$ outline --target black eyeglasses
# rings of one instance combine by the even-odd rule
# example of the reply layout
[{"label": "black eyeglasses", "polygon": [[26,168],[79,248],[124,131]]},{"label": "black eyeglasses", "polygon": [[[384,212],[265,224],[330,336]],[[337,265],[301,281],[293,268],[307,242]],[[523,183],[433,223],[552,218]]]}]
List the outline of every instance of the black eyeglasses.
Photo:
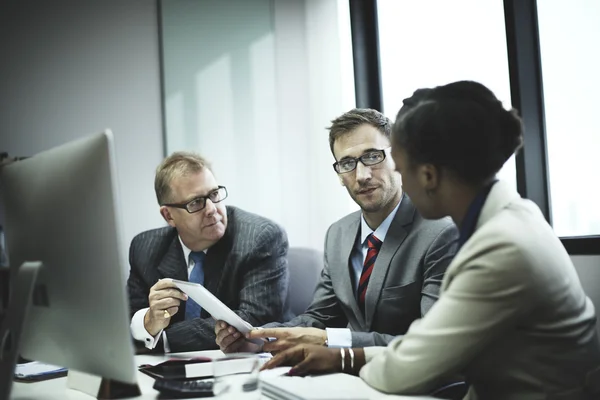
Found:
[{"label": "black eyeglasses", "polygon": [[368,151],[357,158],[346,158],[334,163],[333,166],[334,170],[339,174],[346,173],[353,171],[357,166],[359,160],[364,166],[370,166],[378,164],[384,161],[386,157],[385,151],[390,148],[389,147],[385,149]]},{"label": "black eyeglasses", "polygon": [[163,204],[164,206],[168,206],[177,208],[184,209],[189,213],[193,213],[198,212],[205,208],[207,199],[210,199],[212,203],[217,203],[222,201],[227,198],[228,195],[226,187],[222,186],[218,186],[218,188],[209,193],[207,196],[201,196],[197,197],[186,203],[180,204]]}]

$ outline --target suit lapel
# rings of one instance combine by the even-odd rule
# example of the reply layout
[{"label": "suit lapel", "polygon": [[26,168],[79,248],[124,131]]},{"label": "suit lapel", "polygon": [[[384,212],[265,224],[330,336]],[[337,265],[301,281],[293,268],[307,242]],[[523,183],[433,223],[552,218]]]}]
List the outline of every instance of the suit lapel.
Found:
[{"label": "suit lapel", "polygon": [[220,289],[219,285],[228,283],[229,281],[223,282],[221,278],[223,271],[226,266],[227,257],[231,249],[229,237],[225,236],[220,240],[207,251],[207,256],[204,265],[204,287],[216,296]]},{"label": "suit lapel", "polygon": [[165,278],[166,277],[186,281],[188,280],[187,271],[187,263],[184,257],[182,248],[177,234],[176,233],[167,251],[157,267],[161,278]]},{"label": "suit lapel", "polygon": [[357,321],[361,327],[365,325],[365,319],[360,309],[356,300],[356,292],[355,292],[351,274],[354,274],[354,269],[352,266],[352,252],[356,243],[356,238],[360,230],[360,215],[362,214],[357,213],[357,217],[348,228],[348,237],[342,245],[342,249],[346,266],[344,270],[344,277],[343,284],[346,292],[350,294],[348,301],[348,303],[352,309],[353,314],[357,316]]},{"label": "suit lapel", "polygon": [[356,300],[355,291],[352,279],[353,270],[351,264],[351,258],[360,226],[360,214],[358,211],[355,218],[345,227],[344,231],[346,232],[340,244],[340,254],[342,258],[339,263],[346,266],[340,270],[341,274],[339,280],[332,277],[332,282],[335,286],[339,285],[340,289],[335,291],[342,303],[347,303],[352,310],[352,315],[356,316],[357,322],[360,326],[364,326],[364,318]]},{"label": "suit lapel", "polygon": [[237,225],[235,215],[235,207],[227,206],[228,224],[224,236],[207,251],[207,256],[204,265],[204,287],[217,297],[221,289],[221,285],[225,285],[231,283],[228,279],[222,280],[221,278],[228,265],[227,260],[231,252],[233,245],[233,239]]},{"label": "suit lapel", "polygon": [[391,264],[392,259],[398,250],[408,234],[408,227],[412,224],[416,210],[413,205],[408,196],[404,195],[396,214],[389,228],[384,241],[377,257],[367,288],[365,300],[365,310],[366,330],[370,330],[372,323],[375,311],[381,292],[384,283]]}]

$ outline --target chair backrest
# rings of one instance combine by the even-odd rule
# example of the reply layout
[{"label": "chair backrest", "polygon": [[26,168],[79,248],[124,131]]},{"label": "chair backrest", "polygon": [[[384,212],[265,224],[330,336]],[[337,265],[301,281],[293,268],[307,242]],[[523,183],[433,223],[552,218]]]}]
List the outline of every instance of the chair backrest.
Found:
[{"label": "chair backrest", "polygon": [[591,300],[595,307],[597,319],[597,330],[600,337],[600,256],[571,256],[573,263],[578,273],[581,283],[586,294]]},{"label": "chair backrest", "polygon": [[323,266],[323,253],[315,249],[298,247],[291,247],[288,252],[288,265],[290,273],[290,281],[287,302],[290,307],[291,312],[296,316],[303,313],[310,304],[313,298],[315,289],[320,277]]}]

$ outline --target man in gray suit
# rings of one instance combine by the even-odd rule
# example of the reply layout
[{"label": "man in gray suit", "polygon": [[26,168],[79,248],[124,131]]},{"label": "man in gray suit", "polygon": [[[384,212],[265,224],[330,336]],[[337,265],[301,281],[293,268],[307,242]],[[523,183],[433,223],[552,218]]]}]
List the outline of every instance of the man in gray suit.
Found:
[{"label": "man in gray suit", "polygon": [[[330,147],[336,161],[333,165],[341,183],[361,209],[341,219],[329,228],[325,241],[324,269],[312,303],[305,313],[284,324],[273,323],[250,333],[249,338],[276,338],[263,345],[264,351],[278,351],[300,343],[310,343],[335,347],[384,346],[397,335],[404,334],[413,321],[423,316],[437,299],[444,272],[455,254],[458,236],[457,229],[449,219],[425,220],[418,213],[409,198],[403,194],[400,177],[389,154],[391,129],[391,121],[376,110],[354,109],[333,120],[330,129]],[[258,346],[248,341],[222,320],[216,324],[217,344],[225,352],[258,350]]]},{"label": "man in gray suit", "polygon": [[200,283],[244,319],[255,326],[274,321],[283,321],[287,316],[284,307],[288,285],[287,253],[288,243],[284,230],[270,220],[231,206],[226,207],[222,201],[227,197],[227,188],[218,184],[207,161],[193,153],[177,152],[166,158],[156,170],[155,189],[161,214],[169,226],[144,232],[134,237],[130,249],[130,272],[128,287],[132,320],[131,331],[134,339],[144,343],[147,348],[174,352],[216,349],[214,331],[215,321],[197,304],[177,289],[173,283],[162,278],[171,278]]}]

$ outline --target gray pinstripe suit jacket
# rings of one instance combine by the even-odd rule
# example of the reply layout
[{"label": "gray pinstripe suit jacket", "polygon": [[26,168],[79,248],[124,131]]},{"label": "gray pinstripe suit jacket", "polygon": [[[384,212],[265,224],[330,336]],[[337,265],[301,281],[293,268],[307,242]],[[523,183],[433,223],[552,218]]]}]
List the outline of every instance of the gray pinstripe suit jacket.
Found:
[{"label": "gray pinstripe suit jacket", "polygon": [[312,302],[305,313],[284,324],[274,323],[266,326],[311,326],[323,329],[327,327],[338,328],[349,327],[352,332],[352,347],[385,346],[397,335],[404,334],[412,322],[425,314],[438,298],[440,287],[445,271],[456,253],[458,236],[458,231],[450,219],[424,220],[416,210],[409,197],[405,195],[385,238],[376,261],[367,289],[365,303],[365,315],[360,311],[356,298],[350,268],[350,259],[360,227],[360,211],[350,214],[332,225],[327,232],[325,246],[324,268]]},{"label": "gray pinstripe suit jacket", "polygon": [[[228,224],[223,238],[208,250],[204,266],[205,278],[204,286],[245,320],[257,327],[271,321],[283,321],[287,314],[284,306],[287,294],[289,276],[286,259],[288,247],[287,235],[281,227],[267,219],[232,206],[227,206]],[[148,299],[150,288],[161,278],[172,278],[188,281],[187,263],[175,228],[165,227],[144,232],[134,237],[130,247],[130,275],[127,283],[129,295],[131,317],[136,311],[149,306]],[[176,352],[216,349],[214,329],[215,321],[203,310],[200,318],[184,321],[186,303],[182,303],[179,311],[173,318],[166,331],[171,351]]]}]

